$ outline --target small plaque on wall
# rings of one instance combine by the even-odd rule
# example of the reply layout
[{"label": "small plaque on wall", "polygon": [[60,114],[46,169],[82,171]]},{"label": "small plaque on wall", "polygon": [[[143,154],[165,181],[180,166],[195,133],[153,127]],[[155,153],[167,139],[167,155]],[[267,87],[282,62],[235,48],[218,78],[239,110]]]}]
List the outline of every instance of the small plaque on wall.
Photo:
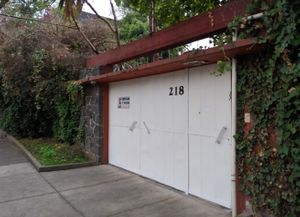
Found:
[{"label": "small plaque on wall", "polygon": [[244,122],[247,123],[251,123],[251,114],[249,113],[244,113]]},{"label": "small plaque on wall", "polygon": [[121,109],[129,109],[130,107],[130,97],[119,97],[118,104],[118,108]]}]

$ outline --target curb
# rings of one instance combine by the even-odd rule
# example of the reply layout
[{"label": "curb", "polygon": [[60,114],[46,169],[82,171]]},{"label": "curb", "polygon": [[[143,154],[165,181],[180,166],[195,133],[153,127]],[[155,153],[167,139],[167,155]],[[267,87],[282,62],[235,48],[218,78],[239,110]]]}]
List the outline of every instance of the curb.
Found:
[{"label": "curb", "polygon": [[6,138],[11,142],[21,149],[27,158],[32,164],[36,169],[39,172],[48,172],[52,171],[65,170],[79,168],[83,167],[94,166],[98,165],[99,164],[95,161],[88,162],[82,163],[74,163],[58,165],[50,166],[45,166],[41,165],[41,164],[17,139],[10,135],[6,134]]}]

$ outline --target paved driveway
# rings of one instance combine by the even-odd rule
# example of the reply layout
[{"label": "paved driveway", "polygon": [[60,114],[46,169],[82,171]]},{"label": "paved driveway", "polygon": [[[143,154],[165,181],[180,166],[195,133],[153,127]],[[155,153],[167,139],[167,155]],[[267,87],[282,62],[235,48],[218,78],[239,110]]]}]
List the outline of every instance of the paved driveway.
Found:
[{"label": "paved driveway", "polygon": [[[231,216],[228,210],[213,205],[209,203],[186,195],[169,188],[119,169],[112,166],[99,166],[54,172],[38,173],[20,154],[15,148],[16,152],[14,156],[14,161],[7,160],[7,163],[2,162],[0,166],[0,217],[112,217],[110,216],[119,217],[227,217]],[[12,145],[0,139],[0,160],[3,154],[1,146],[8,145]]]}]

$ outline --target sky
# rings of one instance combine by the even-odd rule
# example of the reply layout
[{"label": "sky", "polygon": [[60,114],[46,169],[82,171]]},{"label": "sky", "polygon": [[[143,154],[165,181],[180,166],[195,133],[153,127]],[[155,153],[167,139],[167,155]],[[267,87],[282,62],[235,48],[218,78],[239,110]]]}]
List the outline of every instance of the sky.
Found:
[{"label": "sky", "polygon": [[[105,17],[112,18],[113,18],[113,15],[111,11],[110,0],[89,0],[89,1],[100,15]],[[84,5],[83,7],[83,11],[92,13],[92,10],[88,7],[90,6]],[[117,10],[118,17],[119,18],[121,17],[121,13],[120,12],[119,14]],[[117,9],[117,7],[115,4],[115,8]],[[114,4],[114,1],[113,2]]]}]

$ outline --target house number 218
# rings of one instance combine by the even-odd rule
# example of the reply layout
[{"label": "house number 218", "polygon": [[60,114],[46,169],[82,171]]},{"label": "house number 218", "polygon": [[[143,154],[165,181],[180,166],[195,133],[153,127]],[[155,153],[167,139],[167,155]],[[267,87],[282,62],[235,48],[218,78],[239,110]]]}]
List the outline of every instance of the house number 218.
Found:
[{"label": "house number 218", "polygon": [[184,86],[178,86],[180,87],[176,86],[174,87],[170,87],[169,90],[170,90],[169,92],[169,96],[173,96],[182,95],[184,94]]}]

